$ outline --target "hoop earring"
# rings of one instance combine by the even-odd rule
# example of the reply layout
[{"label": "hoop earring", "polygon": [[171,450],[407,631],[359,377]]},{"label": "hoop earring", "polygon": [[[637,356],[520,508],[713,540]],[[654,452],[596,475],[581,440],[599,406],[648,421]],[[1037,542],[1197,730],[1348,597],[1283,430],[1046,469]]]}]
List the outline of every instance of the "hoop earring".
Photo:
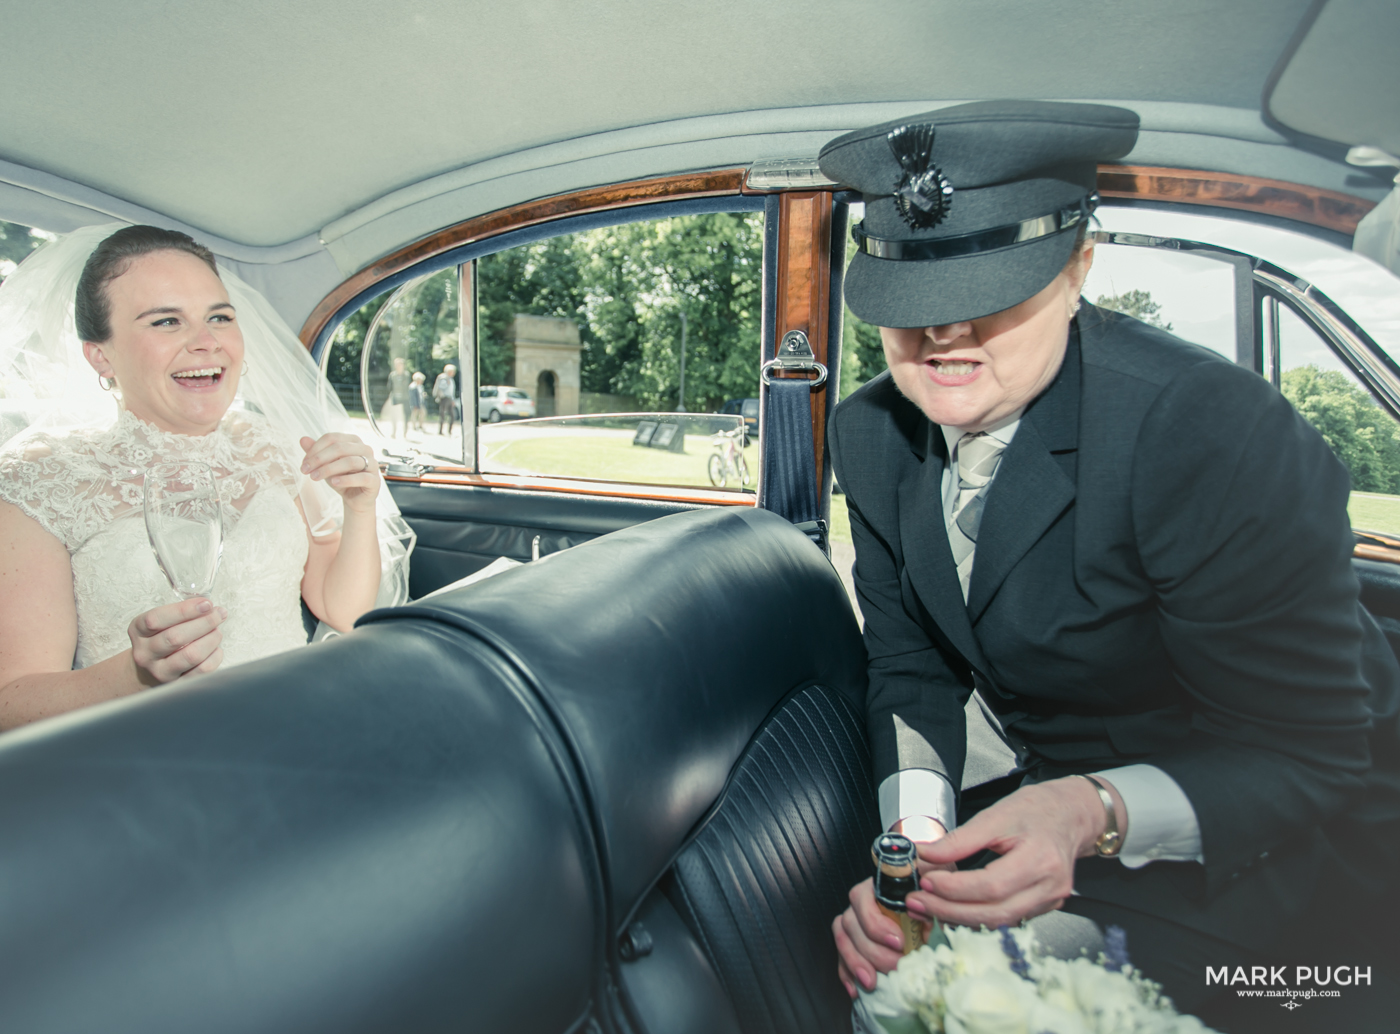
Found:
[{"label": "hoop earring", "polygon": [[246,360],[242,367],[241,376],[247,376],[249,368]]},{"label": "hoop earring", "polygon": [[114,378],[109,382],[105,376],[99,374],[99,384],[102,390],[110,392],[114,388],[116,383]]}]

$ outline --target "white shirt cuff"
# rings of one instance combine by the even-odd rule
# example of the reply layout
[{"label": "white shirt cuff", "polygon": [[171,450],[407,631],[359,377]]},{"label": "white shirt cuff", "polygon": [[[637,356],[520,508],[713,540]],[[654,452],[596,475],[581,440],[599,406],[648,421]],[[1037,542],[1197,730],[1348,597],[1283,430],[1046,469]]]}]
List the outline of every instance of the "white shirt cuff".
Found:
[{"label": "white shirt cuff", "polygon": [[1182,789],[1166,772],[1152,765],[1137,764],[1093,773],[1116,788],[1126,808],[1127,832],[1119,858],[1125,866],[1136,869],[1158,860],[1204,862],[1199,824],[1194,808]]},{"label": "white shirt cuff", "polygon": [[956,798],[949,779],[932,769],[903,769],[889,776],[879,785],[878,798],[882,828],[888,830],[897,822],[910,816],[921,815],[937,819],[949,833],[956,827]]}]

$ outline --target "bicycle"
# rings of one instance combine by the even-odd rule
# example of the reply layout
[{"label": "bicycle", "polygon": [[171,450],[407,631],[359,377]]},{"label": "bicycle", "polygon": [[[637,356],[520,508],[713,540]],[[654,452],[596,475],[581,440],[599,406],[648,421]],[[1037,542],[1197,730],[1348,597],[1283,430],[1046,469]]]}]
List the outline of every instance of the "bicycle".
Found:
[{"label": "bicycle", "polygon": [[748,486],[750,478],[747,463],[742,450],[742,443],[746,436],[744,427],[740,426],[732,431],[715,433],[711,439],[716,451],[710,455],[708,462],[708,472],[711,483],[717,487],[725,487],[731,476],[737,479],[741,485]]}]

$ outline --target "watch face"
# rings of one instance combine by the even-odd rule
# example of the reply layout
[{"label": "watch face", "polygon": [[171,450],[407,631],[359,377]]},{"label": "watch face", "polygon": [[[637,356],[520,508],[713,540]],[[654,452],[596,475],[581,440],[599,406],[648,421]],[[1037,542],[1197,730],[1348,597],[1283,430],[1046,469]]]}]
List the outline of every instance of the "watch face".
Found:
[{"label": "watch face", "polygon": [[1100,836],[1096,842],[1096,851],[1100,856],[1111,857],[1116,856],[1122,848],[1122,836],[1116,830],[1107,832]]}]

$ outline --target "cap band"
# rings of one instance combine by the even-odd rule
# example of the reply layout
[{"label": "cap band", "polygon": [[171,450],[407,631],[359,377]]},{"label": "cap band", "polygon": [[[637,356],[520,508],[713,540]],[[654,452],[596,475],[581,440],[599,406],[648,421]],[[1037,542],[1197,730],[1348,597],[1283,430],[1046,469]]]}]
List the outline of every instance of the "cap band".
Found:
[{"label": "cap band", "polygon": [[1078,225],[1094,212],[1100,200],[1095,191],[1076,204],[1053,213],[977,232],[946,237],[920,240],[902,240],[874,237],[863,231],[864,221],[852,227],[852,236],[861,251],[876,258],[894,261],[924,261],[956,257],[986,252],[1048,236]]}]

